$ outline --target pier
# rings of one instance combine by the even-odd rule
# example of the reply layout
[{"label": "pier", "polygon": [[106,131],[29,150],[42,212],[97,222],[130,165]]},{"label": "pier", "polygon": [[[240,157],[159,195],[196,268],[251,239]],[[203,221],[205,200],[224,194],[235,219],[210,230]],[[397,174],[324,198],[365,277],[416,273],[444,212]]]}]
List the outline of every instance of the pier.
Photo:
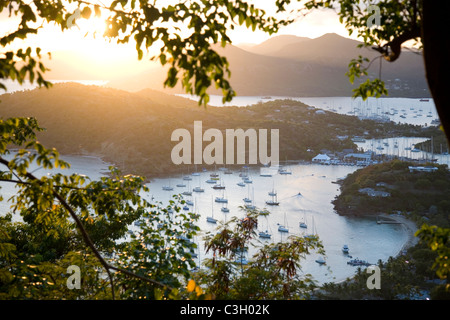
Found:
[{"label": "pier", "polygon": [[376,220],[377,224],[402,224],[402,222],[400,222],[394,219],[388,217],[382,216],[377,216]]}]

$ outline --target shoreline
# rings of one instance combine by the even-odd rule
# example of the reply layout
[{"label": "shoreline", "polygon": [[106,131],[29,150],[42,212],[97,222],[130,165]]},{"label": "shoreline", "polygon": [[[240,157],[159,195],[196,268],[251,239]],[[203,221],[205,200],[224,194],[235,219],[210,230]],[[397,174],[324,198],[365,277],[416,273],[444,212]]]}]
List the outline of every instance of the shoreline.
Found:
[{"label": "shoreline", "polygon": [[397,257],[401,255],[404,251],[414,246],[418,243],[419,239],[415,235],[416,231],[419,229],[415,222],[400,214],[379,214],[381,217],[393,220],[397,222],[402,225],[403,229],[407,236],[407,239],[398,252],[392,257]]},{"label": "shoreline", "polygon": [[[403,230],[406,234],[407,238],[405,242],[402,245],[398,252],[394,255],[391,256],[394,258],[396,258],[402,255],[404,251],[408,250],[410,248],[415,246],[420,240],[415,236],[416,231],[419,229],[415,222],[402,215],[398,214],[388,214],[382,213],[384,214],[378,214],[378,216],[388,219],[393,220],[402,225]],[[334,281],[331,282],[337,284],[343,283],[347,281],[353,281],[354,275],[352,276]],[[368,216],[372,217],[375,215],[370,215]]]}]

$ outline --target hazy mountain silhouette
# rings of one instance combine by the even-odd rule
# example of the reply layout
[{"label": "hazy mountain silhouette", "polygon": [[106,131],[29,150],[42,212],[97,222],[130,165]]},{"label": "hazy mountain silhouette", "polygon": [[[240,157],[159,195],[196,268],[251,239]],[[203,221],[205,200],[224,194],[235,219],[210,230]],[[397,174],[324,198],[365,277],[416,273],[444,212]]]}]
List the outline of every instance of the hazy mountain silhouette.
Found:
[{"label": "hazy mountain silhouette", "polygon": [[263,55],[267,55],[271,56],[272,55],[277,56],[277,52],[281,50],[288,45],[297,43],[306,40],[310,40],[310,38],[305,37],[301,37],[293,35],[281,35],[269,39],[259,44],[251,46],[246,46],[236,45],[240,48],[250,52]]},{"label": "hazy mountain silhouette", "polygon": [[[260,44],[251,47],[245,46],[246,50],[230,45],[225,48],[216,45],[216,50],[228,58],[231,71],[231,84],[239,96],[254,95],[289,96],[352,96],[352,91],[359,83],[351,85],[346,75],[350,60],[361,55],[374,59],[378,55],[373,49],[356,47],[360,42],[333,34],[326,34],[314,39],[285,35],[274,37]],[[48,75],[50,79],[94,79],[109,80],[110,87],[131,91],[137,91],[147,88],[164,90],[163,83],[166,77],[167,66],[151,65],[150,62],[120,61],[110,65],[95,64],[82,57],[74,57],[67,53],[55,54],[49,66],[52,70]],[[392,63],[382,60],[381,71],[381,78],[386,82],[390,96],[415,97],[429,96],[422,56],[404,49],[398,61]],[[371,78],[379,76],[379,59],[373,62],[368,72]],[[125,75],[118,75],[113,72],[120,67],[130,72]],[[180,85],[167,91],[173,93],[184,93]],[[210,94],[221,94],[221,90],[209,89]],[[81,69],[77,67],[82,63],[91,67]]]},{"label": "hazy mountain silhouette", "polygon": [[308,149],[319,150],[323,149],[340,151],[354,146],[350,139],[345,140],[337,139],[339,135],[362,135],[365,130],[373,131],[376,125],[364,122],[355,117],[327,112],[323,114],[316,114],[316,110],[296,101],[288,100],[273,101],[248,107],[201,107],[194,101],[149,89],[134,93],[116,89],[70,83],[58,83],[50,89],[38,89],[22,91],[2,95],[0,105],[0,118],[19,117],[35,117],[40,125],[46,130],[38,133],[38,140],[47,147],[54,147],[62,154],[79,154],[96,155],[121,167],[126,169],[127,173],[137,173],[148,177],[173,172],[188,172],[188,166],[175,165],[171,160],[171,150],[178,143],[171,140],[174,129],[185,128],[192,132],[194,121],[202,121],[203,129],[216,128],[225,132],[225,129],[266,129],[275,128],[280,130],[280,159],[309,159],[314,155]]}]

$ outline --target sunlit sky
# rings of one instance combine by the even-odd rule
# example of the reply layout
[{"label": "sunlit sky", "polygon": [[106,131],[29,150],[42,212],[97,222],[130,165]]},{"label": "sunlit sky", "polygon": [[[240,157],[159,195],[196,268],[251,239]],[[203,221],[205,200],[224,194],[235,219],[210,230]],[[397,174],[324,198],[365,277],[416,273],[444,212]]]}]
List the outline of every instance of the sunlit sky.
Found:
[{"label": "sunlit sky", "polygon": [[[132,40],[128,45],[111,43],[103,38],[105,11],[101,18],[92,17],[88,20],[82,19],[76,19],[77,26],[63,32],[55,25],[45,23],[37,35],[30,36],[25,40],[15,41],[15,47],[40,47],[42,51],[55,53],[60,51],[71,52],[79,56],[88,58],[93,64],[104,65],[119,61],[136,60],[137,56],[135,46]],[[299,17],[295,23],[281,29],[276,35],[288,34],[311,38],[315,38],[327,33],[335,33],[348,38],[348,31],[339,23],[337,15],[330,10],[312,12],[305,17]],[[252,31],[243,27],[238,27],[234,30],[230,31],[229,35],[234,44],[250,43],[257,44],[269,39],[269,35],[261,31]],[[15,30],[19,22],[17,17],[9,17],[8,9],[0,14],[0,34],[4,35]],[[251,0],[247,2],[254,2],[257,7],[265,9],[267,13],[273,12],[273,7],[274,0]],[[111,1],[109,0],[91,0],[90,3],[108,5]],[[164,0],[164,6],[169,2],[175,2],[179,0]],[[75,4],[71,4],[71,8],[76,8]]]}]

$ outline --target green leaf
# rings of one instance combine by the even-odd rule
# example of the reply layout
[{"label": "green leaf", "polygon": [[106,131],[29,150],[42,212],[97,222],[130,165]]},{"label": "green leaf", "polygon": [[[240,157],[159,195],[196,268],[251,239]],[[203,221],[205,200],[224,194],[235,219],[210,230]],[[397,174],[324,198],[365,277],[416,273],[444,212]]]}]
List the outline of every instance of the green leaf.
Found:
[{"label": "green leaf", "polygon": [[81,13],[81,16],[86,19],[89,19],[92,13],[92,9],[91,11],[90,7],[86,6],[87,7],[84,7]]}]

